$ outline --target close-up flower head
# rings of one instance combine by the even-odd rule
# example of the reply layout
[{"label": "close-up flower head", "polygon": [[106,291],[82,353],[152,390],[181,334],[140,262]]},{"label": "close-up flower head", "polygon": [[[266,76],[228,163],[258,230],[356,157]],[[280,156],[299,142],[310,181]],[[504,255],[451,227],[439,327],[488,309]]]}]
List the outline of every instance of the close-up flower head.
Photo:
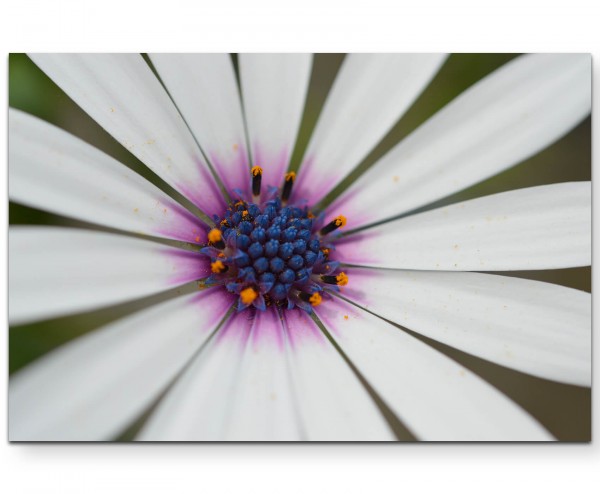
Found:
[{"label": "close-up flower head", "polygon": [[[590,166],[591,56],[586,54],[465,55],[415,54],[349,54],[344,56],[296,54],[32,54],[11,56],[8,152],[11,223],[9,230],[9,441],[522,441],[589,440],[591,377],[591,197]],[[539,166],[522,169],[521,181],[504,177],[539,155]],[[452,94],[449,83],[462,77],[466,82]],[[29,110],[33,97],[49,105]],[[584,424],[578,434],[568,432],[570,423]]]}]

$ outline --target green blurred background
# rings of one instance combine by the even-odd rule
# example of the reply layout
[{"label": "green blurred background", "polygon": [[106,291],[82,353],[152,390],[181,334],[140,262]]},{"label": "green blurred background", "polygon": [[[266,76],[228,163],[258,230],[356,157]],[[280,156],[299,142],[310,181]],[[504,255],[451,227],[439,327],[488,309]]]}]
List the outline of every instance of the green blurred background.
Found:
[{"label": "green blurred background", "polygon": [[[591,392],[587,389],[550,382],[492,364],[421,336],[415,335],[458,361],[484,378],[524,407],[559,439],[569,441],[591,440]],[[63,128],[119,160],[171,194],[171,189],[101,128],[74,103],[23,54],[10,54],[9,59],[9,104]],[[566,181],[591,180],[591,119],[587,118],[566,136],[536,156],[501,174],[435,204],[431,207],[516,188]],[[512,54],[457,54],[450,57],[435,79],[413,106],[351,176],[350,180],[372,164],[395,144],[465,89],[487,74],[516,56]],[[180,291],[115,307],[12,328],[9,340],[9,371],[13,373],[38,357],[65,342],[133,311],[175,294]],[[315,59],[305,112],[292,162],[292,167],[297,167],[331,85],[344,56],[339,54],[317,54]],[[518,272],[506,274],[551,282],[591,292],[591,268],[576,268],[559,270]],[[11,203],[9,209],[9,223],[14,224],[39,224],[68,225],[89,228],[100,228],[20,205]]]}]

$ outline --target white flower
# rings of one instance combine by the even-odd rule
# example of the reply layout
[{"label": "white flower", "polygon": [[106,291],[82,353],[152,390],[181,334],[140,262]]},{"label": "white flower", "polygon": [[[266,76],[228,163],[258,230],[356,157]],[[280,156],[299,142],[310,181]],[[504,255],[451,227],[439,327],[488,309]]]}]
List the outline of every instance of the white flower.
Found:
[{"label": "white flower", "polygon": [[[196,279],[207,289],[147,308],[60,347],[12,376],[9,385],[10,440],[103,440],[114,438],[156,403],[138,438],[145,440],[394,440],[388,419],[391,413],[419,440],[548,440],[552,436],[528,414],[491,385],[401,329],[406,328],[495,363],[537,376],[579,386],[591,386],[590,295],[567,287],[475,271],[533,270],[589,265],[591,261],[591,190],[589,182],[556,184],[506,192],[419,213],[420,208],[509,168],[549,145],[586,117],[590,110],[590,57],[585,55],[539,55],[519,57],[471,87],[395,147],[314,218],[328,193],[357,166],[419,95],[445,60],[439,55],[350,55],[345,61],[318,122],[296,180],[286,173],[302,114],[313,59],[305,55],[240,55],[241,101],[230,57],[223,55],[151,55],[151,59],[169,95],[140,55],[33,55],[33,60],[78,104],[124,146],[207,215],[201,220],[123,165],[67,133],[20,111],[10,110],[9,195],[16,202],[147,237],[48,227],[13,227],[10,232],[10,321],[16,324],[102,307],[160,292]],[[193,250],[164,245],[151,236],[197,244]],[[229,206],[212,175],[211,166],[232,200]],[[280,194],[296,209],[281,209]]]}]

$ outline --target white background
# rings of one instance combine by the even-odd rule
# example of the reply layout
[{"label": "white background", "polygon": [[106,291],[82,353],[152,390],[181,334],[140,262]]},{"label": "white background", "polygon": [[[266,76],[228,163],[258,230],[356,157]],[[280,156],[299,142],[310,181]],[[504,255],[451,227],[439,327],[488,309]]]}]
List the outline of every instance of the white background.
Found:
[{"label": "white background", "polygon": [[[481,0],[362,0],[303,0],[292,2],[277,0],[166,1],[108,0],[3,0],[0,7],[0,34],[3,57],[0,93],[7,107],[7,52],[37,51],[314,51],[321,52],[374,51],[593,52],[595,76],[600,58],[600,1],[509,0],[485,2]],[[15,493],[178,492],[182,491],[247,493],[406,492],[587,492],[600,486],[600,448],[597,443],[589,445],[216,445],[11,445],[6,442],[0,446],[0,482],[9,488],[3,492]],[[6,400],[7,356],[6,337],[1,337],[0,368],[4,374],[0,396]],[[0,119],[1,155],[6,156],[6,118]],[[0,429],[6,430],[6,406],[0,407]],[[6,223],[6,197],[0,203],[0,219]],[[595,125],[593,142],[597,145],[599,125]],[[6,242],[0,244],[5,257]],[[2,292],[1,303],[5,304],[6,294]]]}]

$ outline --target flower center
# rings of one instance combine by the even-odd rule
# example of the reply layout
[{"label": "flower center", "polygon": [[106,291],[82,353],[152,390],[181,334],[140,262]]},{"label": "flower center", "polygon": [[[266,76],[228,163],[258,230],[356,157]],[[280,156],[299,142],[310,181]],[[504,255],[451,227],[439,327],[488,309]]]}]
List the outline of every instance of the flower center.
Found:
[{"label": "flower center", "polygon": [[199,251],[210,258],[212,274],[206,281],[206,285],[222,285],[230,292],[239,295],[238,309],[242,310],[251,306],[262,311],[273,304],[290,309],[297,306],[309,312],[327,296],[327,290],[337,290],[349,281],[345,272],[339,272],[339,262],[330,258],[335,249],[333,243],[335,239],[331,234],[346,223],[346,219],[340,215],[327,225],[321,227],[323,216],[315,217],[306,205],[288,204],[295,179],[295,172],[287,173],[281,191],[273,186],[261,196],[262,168],[255,166],[252,170],[252,198],[248,198],[240,191],[235,191],[237,199],[231,202],[221,217],[215,217],[216,226],[208,233],[208,244]]}]

